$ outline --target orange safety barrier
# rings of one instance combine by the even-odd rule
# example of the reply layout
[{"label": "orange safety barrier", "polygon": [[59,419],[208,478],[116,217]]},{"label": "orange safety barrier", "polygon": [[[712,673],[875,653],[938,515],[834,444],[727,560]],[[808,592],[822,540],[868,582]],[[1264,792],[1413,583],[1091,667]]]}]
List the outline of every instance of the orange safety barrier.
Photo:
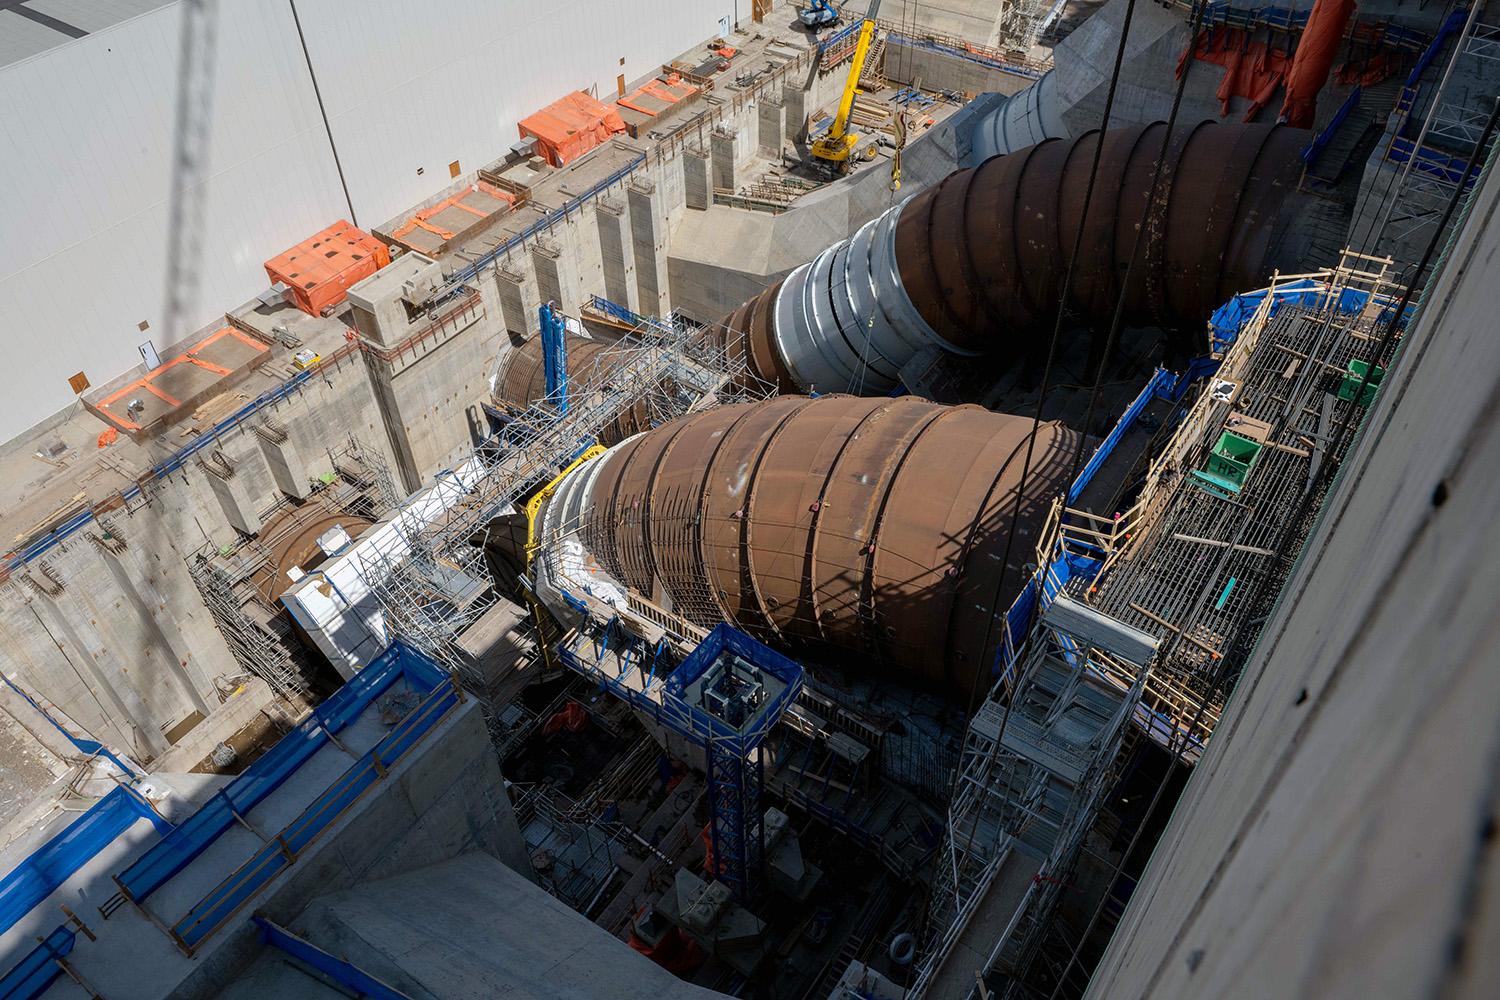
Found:
[{"label": "orange safety barrier", "polygon": [[461,192],[430,207],[414,213],[407,222],[392,233],[395,238],[400,239],[415,229],[420,228],[435,235],[440,239],[447,240],[456,236],[455,232],[430,223],[430,219],[450,207],[456,208],[482,219],[492,214],[465,203],[464,199],[476,191],[481,192],[505,203],[512,210],[518,200],[515,194],[501,189],[481,179]]},{"label": "orange safety barrier", "polygon": [[626,131],[626,126],[618,112],[580,91],[568,95],[519,122],[519,131],[522,138],[535,137],[538,148],[552,166],[563,166],[606,141],[614,134]]},{"label": "orange safety barrier", "polygon": [[265,263],[266,272],[272,283],[285,283],[296,306],[311,315],[321,316],[344,301],[348,288],[390,262],[389,250],[383,242],[345,221],[341,220]]}]

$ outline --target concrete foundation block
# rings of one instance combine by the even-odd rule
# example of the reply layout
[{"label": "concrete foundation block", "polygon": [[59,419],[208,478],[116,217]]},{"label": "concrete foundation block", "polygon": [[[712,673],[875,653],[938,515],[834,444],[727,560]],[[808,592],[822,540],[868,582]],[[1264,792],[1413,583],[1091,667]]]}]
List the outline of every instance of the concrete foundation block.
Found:
[{"label": "concrete foundation block", "polygon": [[256,442],[279,490],[290,497],[301,500],[311,495],[311,471],[287,431],[278,425],[267,422],[254,427]]},{"label": "concrete foundation block", "polygon": [[706,210],[712,202],[710,180],[709,159],[708,154],[699,150],[685,150],[682,157],[686,207],[690,209]]},{"label": "concrete foundation block", "polygon": [[651,315],[664,315],[670,311],[666,287],[667,265],[665,213],[661,194],[652,182],[643,179],[631,182],[627,190],[639,307],[638,311]]},{"label": "concrete foundation block", "polygon": [[605,293],[610,300],[634,311],[638,310],[639,300],[636,278],[636,266],[631,218],[626,204],[611,198],[601,198],[596,205],[596,211]]},{"label": "concrete foundation block", "polygon": [[736,169],[736,147],[738,136],[736,131],[725,128],[717,128],[710,134],[710,159],[713,188],[732,191],[737,190]]},{"label": "concrete foundation block", "polygon": [[782,95],[785,129],[792,141],[803,141],[806,137],[806,118],[814,103],[813,96],[807,89],[799,85],[788,85],[783,88]]},{"label": "concrete foundation block", "polygon": [[227,522],[238,531],[246,535],[254,535],[258,533],[262,525],[256,506],[256,497],[252,496],[249,477],[236,474],[235,465],[221,452],[216,452],[211,458],[202,462],[201,467]]},{"label": "concrete foundation block", "polygon": [[769,98],[762,98],[758,110],[758,129],[757,136],[759,153],[764,156],[775,158],[781,155],[785,135],[786,121],[786,106],[782,101]]},{"label": "concrete foundation block", "polygon": [[524,261],[508,262],[494,270],[494,279],[497,286],[503,325],[508,332],[527,339],[539,332],[539,321],[537,292],[534,278],[524,270]]},{"label": "concrete foundation block", "polygon": [[532,246],[532,261],[536,275],[539,302],[553,302],[565,312],[576,314],[582,303],[576,267],[570,257],[567,247],[551,240],[538,238]]}]

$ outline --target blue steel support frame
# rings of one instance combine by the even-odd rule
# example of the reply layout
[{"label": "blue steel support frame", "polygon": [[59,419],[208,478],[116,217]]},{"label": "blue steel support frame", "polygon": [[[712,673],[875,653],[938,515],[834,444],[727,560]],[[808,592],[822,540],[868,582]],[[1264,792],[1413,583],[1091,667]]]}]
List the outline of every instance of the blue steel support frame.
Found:
[{"label": "blue steel support frame", "polygon": [[568,407],[568,386],[566,340],[566,326],[563,315],[549,302],[539,306],[539,313],[543,351],[546,397],[555,407],[559,415],[566,414]]},{"label": "blue steel support frame", "polygon": [[[630,634],[615,617],[593,629],[580,629],[557,649],[563,662],[646,715],[705,750],[711,810],[710,843],[717,875],[743,903],[755,899],[764,865],[760,799],[763,775],[759,750],[764,739],[800,691],[805,677],[802,666],[727,624],[720,624],[668,675],[659,670],[665,646],[652,647]],[[686,688],[700,678],[726,650],[739,655],[785,685],[738,729],[685,699]],[[621,662],[618,674],[601,666],[610,652]],[[625,683],[638,671],[639,690]]]}]

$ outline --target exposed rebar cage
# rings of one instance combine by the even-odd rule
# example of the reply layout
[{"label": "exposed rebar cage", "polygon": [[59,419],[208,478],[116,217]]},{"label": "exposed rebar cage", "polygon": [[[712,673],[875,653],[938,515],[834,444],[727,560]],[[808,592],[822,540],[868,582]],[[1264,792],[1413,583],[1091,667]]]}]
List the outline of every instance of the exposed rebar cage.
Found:
[{"label": "exposed rebar cage", "polygon": [[[1311,525],[1290,523],[1306,491],[1328,481],[1318,475],[1327,462],[1336,466],[1344,456],[1329,451],[1345,425],[1360,421],[1368,402],[1344,398],[1350,374],[1374,363],[1380,331],[1402,289],[1392,281],[1391,260],[1346,253],[1340,267],[1276,280],[1224,358],[1221,367],[1145,477],[1147,482],[1136,505],[1106,526],[1090,515],[1059,511],[1051,543],[1091,547],[1104,563],[1097,577],[1067,581],[1067,593],[1103,613],[1163,640],[1143,696],[1138,720],[1169,752],[1195,761],[1218,720],[1227,691]],[[1259,441],[1258,456],[1238,492],[1227,493],[1201,476],[1225,432]],[[1317,291],[1283,296],[1277,286],[1299,287],[1311,279]],[[1128,688],[1135,679],[1129,671],[1111,678]]]}]

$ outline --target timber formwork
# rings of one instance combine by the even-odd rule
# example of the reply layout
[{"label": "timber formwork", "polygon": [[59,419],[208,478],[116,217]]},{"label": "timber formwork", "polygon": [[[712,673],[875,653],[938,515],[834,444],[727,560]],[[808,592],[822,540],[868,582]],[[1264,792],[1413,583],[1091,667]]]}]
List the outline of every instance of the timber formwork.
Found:
[{"label": "timber formwork", "polygon": [[[1298,553],[1356,426],[1378,386],[1351,400],[1351,373],[1381,362],[1375,356],[1399,288],[1391,282],[1390,260],[1347,254],[1339,267],[1294,279],[1316,278],[1317,290],[1278,298],[1275,281],[1164,451],[1152,464],[1139,502],[1112,520],[1059,508],[1043,548],[1056,545],[1087,549],[1101,564],[1097,574],[1073,577],[1062,587],[1073,599],[1161,641],[1136,719],[1159,743],[1186,760],[1196,760],[1218,720],[1228,691]],[[1205,475],[1212,451],[1226,432],[1260,445],[1254,461],[1236,490]],[[1128,688],[1136,678],[1128,663],[1106,668],[1115,684]]]}]

